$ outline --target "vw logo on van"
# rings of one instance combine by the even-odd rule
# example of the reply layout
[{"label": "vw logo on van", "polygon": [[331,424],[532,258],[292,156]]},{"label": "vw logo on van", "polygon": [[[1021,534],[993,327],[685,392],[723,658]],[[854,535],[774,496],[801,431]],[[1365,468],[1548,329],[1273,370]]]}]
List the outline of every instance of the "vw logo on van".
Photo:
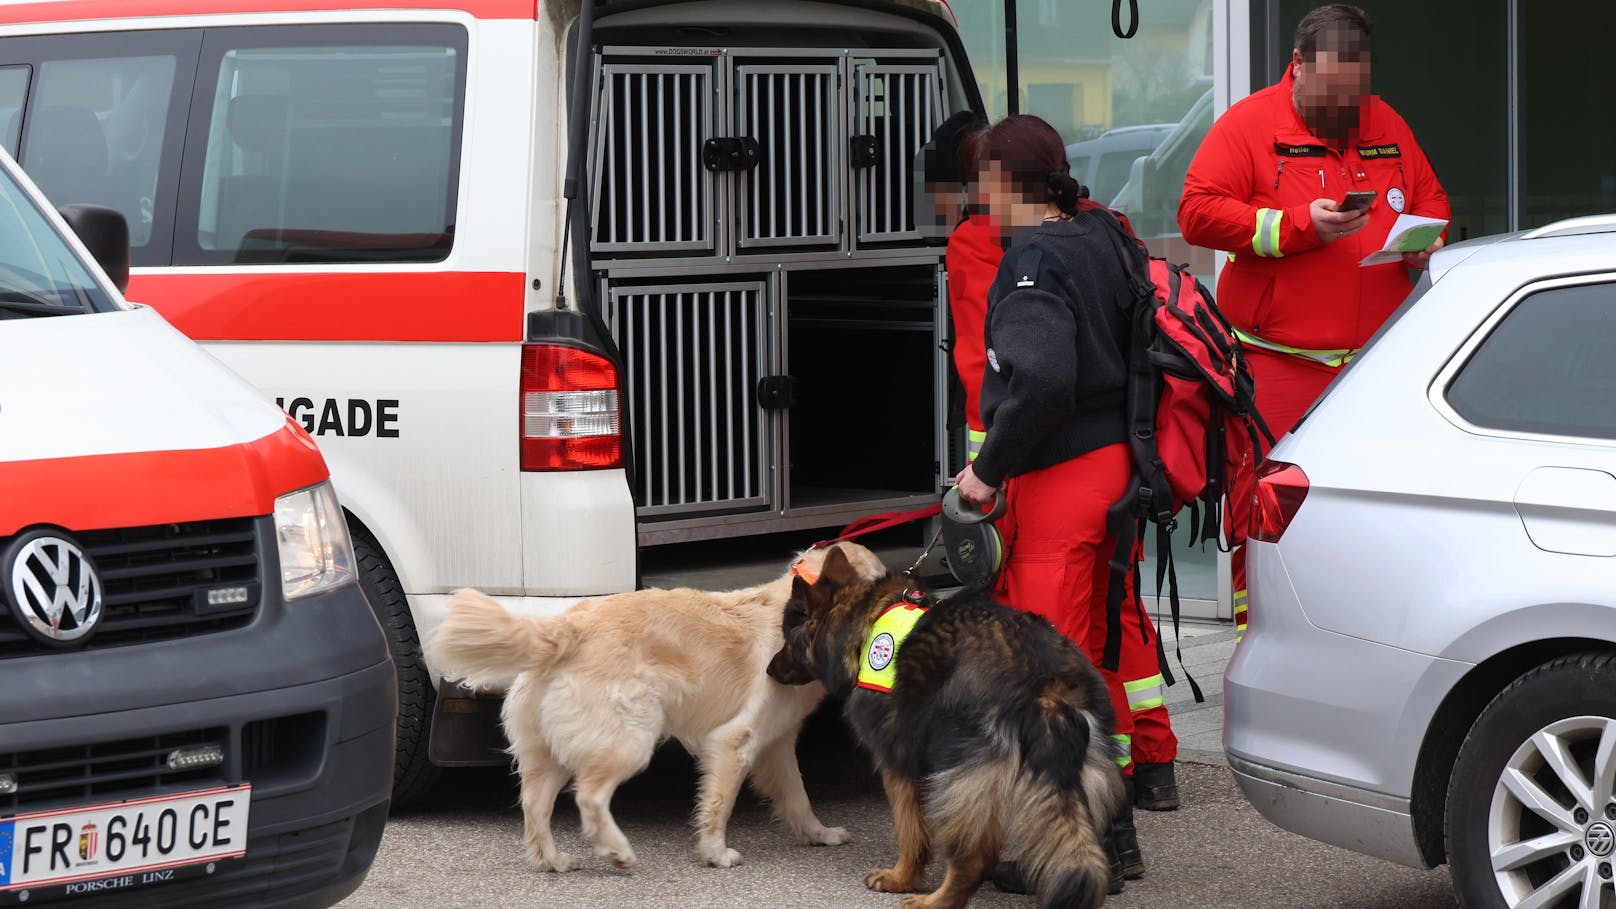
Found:
[{"label": "vw logo on van", "polygon": [[5,562],[5,590],[21,626],[46,643],[67,644],[81,641],[95,629],[103,610],[101,582],[92,563],[82,549],[68,538],[49,532],[38,532],[20,537],[9,548]]}]

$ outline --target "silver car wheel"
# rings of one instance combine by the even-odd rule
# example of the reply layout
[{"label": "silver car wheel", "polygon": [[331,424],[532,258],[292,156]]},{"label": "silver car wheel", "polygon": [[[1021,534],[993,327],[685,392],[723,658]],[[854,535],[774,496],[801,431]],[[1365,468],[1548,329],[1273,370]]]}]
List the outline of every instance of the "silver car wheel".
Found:
[{"label": "silver car wheel", "polygon": [[1580,715],[1557,721],[1539,730],[1512,754],[1494,787],[1488,818],[1487,845],[1499,891],[1510,909],[1544,909],[1555,906],[1573,906],[1579,909],[1606,909],[1616,903],[1612,877],[1616,848],[1616,718]]}]

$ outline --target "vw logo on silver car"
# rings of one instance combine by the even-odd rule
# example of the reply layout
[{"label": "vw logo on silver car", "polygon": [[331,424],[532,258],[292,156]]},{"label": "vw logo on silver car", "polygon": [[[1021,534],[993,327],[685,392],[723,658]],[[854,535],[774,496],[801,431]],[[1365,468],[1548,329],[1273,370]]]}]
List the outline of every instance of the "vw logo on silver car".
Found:
[{"label": "vw logo on silver car", "polygon": [[101,584],[91,561],[78,545],[66,537],[49,532],[20,536],[9,549],[4,563],[6,592],[12,609],[22,626],[47,643],[64,644],[79,642],[93,632],[102,615],[103,605]]},{"label": "vw logo on silver car", "polygon": [[1596,823],[1586,832],[1586,841],[1589,851],[1598,857],[1603,858],[1609,856],[1616,848],[1616,833],[1610,825],[1603,823]]}]

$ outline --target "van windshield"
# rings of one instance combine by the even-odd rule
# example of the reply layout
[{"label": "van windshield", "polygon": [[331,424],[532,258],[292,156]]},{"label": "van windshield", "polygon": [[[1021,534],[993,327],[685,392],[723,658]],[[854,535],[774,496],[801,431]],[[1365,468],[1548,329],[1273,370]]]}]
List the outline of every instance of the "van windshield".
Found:
[{"label": "van windshield", "polygon": [[113,305],[87,265],[75,254],[9,172],[0,167],[0,319],[8,319],[75,314],[113,309]]}]

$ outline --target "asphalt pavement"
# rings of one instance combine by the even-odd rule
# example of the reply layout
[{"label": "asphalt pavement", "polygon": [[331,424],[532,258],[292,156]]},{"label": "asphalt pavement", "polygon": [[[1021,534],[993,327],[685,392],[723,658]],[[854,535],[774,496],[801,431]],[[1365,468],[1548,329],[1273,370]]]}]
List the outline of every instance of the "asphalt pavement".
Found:
[{"label": "asphalt pavement", "polygon": [[[725,870],[707,868],[696,859],[688,821],[695,793],[695,766],[677,745],[661,749],[649,770],[620,789],[612,808],[641,862],[627,873],[590,854],[579,833],[578,815],[569,794],[559,799],[553,822],[559,847],[583,859],[583,869],[561,875],[531,871],[521,848],[521,818],[514,781],[499,769],[453,771],[422,805],[397,812],[389,822],[377,861],[363,887],[340,905],[345,909],[466,909],[548,907],[783,907],[815,909],[897,909],[901,896],[868,892],[861,883],[869,868],[889,865],[896,854],[890,819],[877,778],[841,729],[839,717],[824,713],[810,722],[799,750],[808,791],[823,822],[848,828],[853,842],[839,847],[800,847],[770,818],[765,804],[744,794],[729,827],[729,845],[744,854],[744,864]],[[1179,771],[1185,806],[1177,812],[1136,814],[1149,871],[1106,905],[1118,909],[1451,909],[1456,905],[1444,870],[1418,872],[1294,836],[1271,826],[1246,804],[1226,768],[1216,763],[1181,763]],[[1033,897],[1000,893],[987,884],[970,903],[979,909],[1025,909],[1034,905]],[[934,863],[927,882],[940,883],[943,869]],[[1195,759],[1217,761],[1216,756],[1196,750]]]}]

